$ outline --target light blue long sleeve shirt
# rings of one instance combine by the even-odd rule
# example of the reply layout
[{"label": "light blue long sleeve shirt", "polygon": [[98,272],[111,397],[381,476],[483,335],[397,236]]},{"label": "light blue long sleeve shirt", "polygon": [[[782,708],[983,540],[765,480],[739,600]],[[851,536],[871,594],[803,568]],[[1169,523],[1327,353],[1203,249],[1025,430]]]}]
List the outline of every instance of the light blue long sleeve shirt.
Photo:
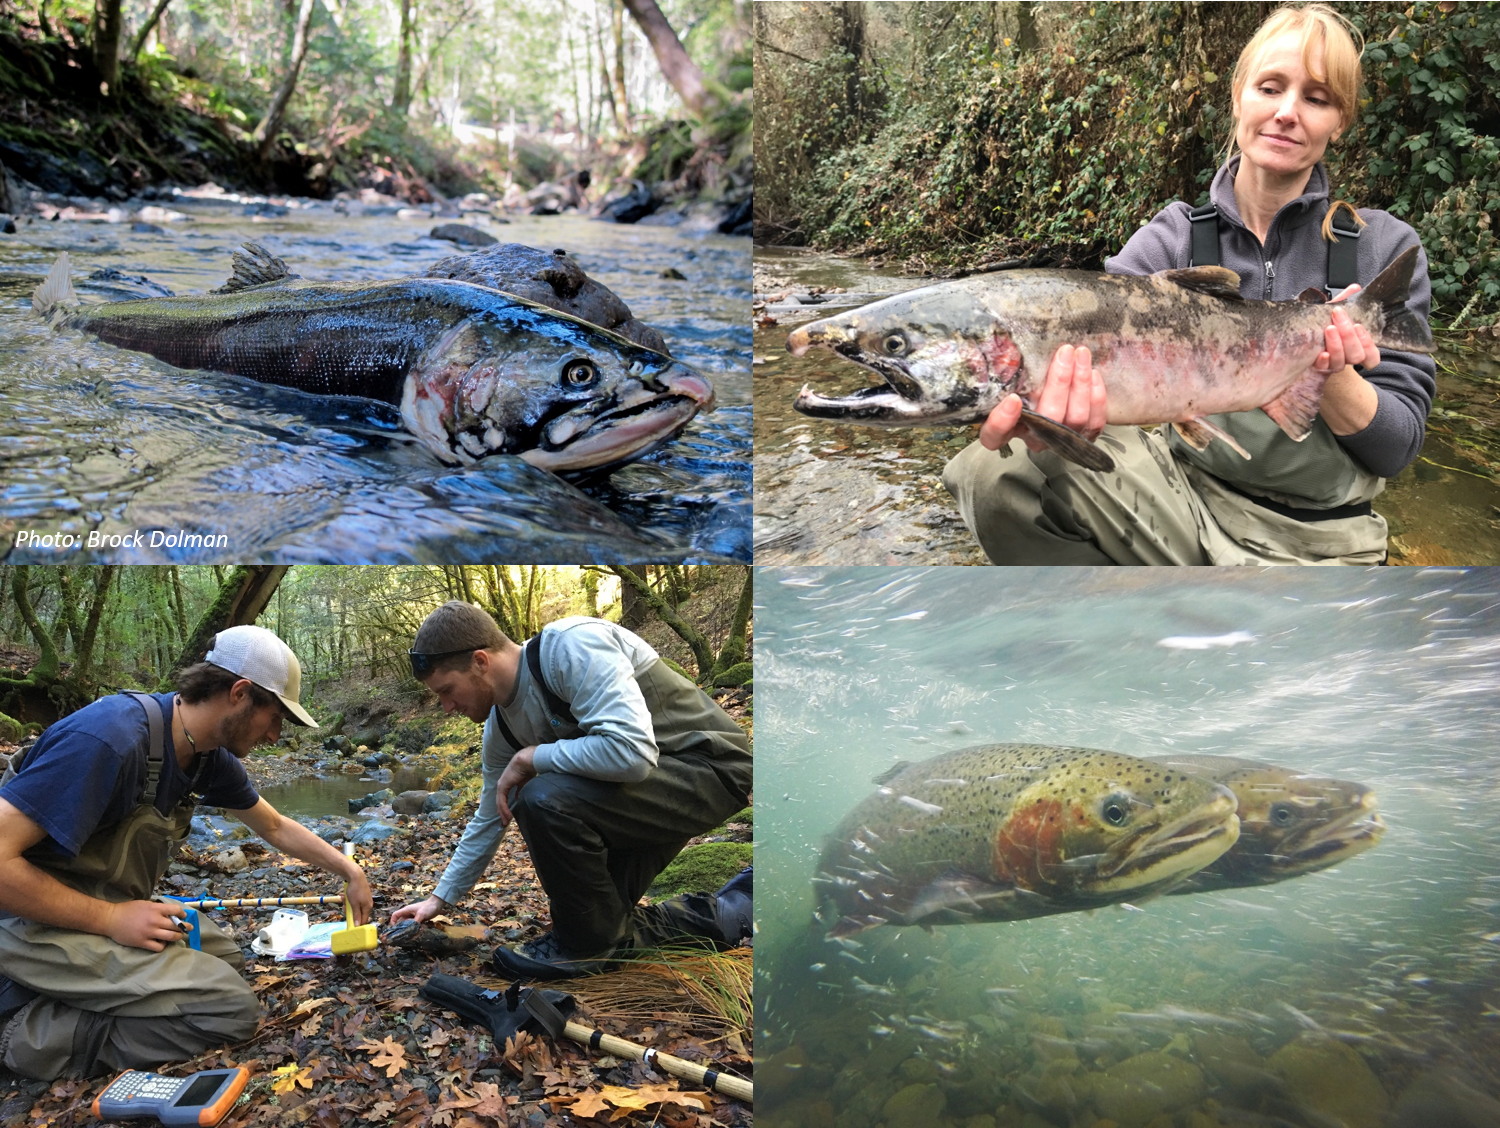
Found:
[{"label": "light blue long sleeve shirt", "polygon": [[499,778],[516,750],[502,736],[494,714],[500,712],[521,746],[535,745],[534,765],[538,773],[557,771],[613,782],[639,782],[656,766],[658,755],[651,715],[635,678],[659,659],[655,651],[635,634],[607,621],[584,617],[569,617],[544,626],[541,657],[546,683],[555,694],[568,702],[577,722],[577,730],[553,727],[543,696],[523,656],[519,665],[515,692],[509,706],[494,708],[484,726],[482,742],[482,789],[478,805],[435,891],[438,897],[452,904],[462,899],[482,877],[504,834],[496,802]]}]

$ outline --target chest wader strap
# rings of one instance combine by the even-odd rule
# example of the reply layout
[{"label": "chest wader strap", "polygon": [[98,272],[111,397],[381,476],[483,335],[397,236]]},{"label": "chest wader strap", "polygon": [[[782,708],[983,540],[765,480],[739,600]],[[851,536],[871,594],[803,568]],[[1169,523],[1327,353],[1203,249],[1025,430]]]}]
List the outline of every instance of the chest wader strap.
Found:
[{"label": "chest wader strap", "polygon": [[145,711],[148,723],[149,747],[147,761],[146,782],[141,801],[154,807],[164,761],[164,720],[159,702],[152,695],[128,690],[128,695],[140,703]]},{"label": "chest wader strap", "polygon": [[1336,241],[1329,242],[1327,256],[1327,292],[1332,296],[1345,288],[1358,282],[1357,260],[1360,231],[1341,209],[1330,223]]},{"label": "chest wader strap", "polygon": [[1220,265],[1218,221],[1218,209],[1213,203],[1199,207],[1192,208],[1190,212],[1191,228],[1191,267]]},{"label": "chest wader strap", "polygon": [[[1335,239],[1328,244],[1325,289],[1330,296],[1358,282],[1357,268],[1359,229],[1341,209],[1330,222]],[[1191,233],[1191,250],[1190,267],[1221,265],[1218,224],[1218,208],[1212,204],[1190,209]]]},{"label": "chest wader strap", "polygon": [[[524,644],[524,656],[534,681],[542,694],[554,729],[565,723],[576,726],[577,722],[568,702],[555,694],[544,679],[541,656],[541,643],[542,635],[540,632]],[[500,733],[513,749],[519,751],[523,746],[510,729],[500,710],[497,706],[492,713]]]}]

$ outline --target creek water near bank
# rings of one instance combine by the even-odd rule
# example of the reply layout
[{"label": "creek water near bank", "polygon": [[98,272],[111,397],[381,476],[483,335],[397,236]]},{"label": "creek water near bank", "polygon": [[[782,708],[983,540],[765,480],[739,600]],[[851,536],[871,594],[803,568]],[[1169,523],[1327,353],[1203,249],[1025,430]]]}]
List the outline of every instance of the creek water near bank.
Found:
[{"label": "creek water near bank", "polygon": [[[460,249],[427,233],[444,220],[422,215],[347,214],[326,203],[247,204],[177,197],[169,205],[185,218],[137,231],[132,223],[77,219],[23,222],[15,235],[0,236],[0,530],[11,545],[18,529],[80,536],[83,549],[13,549],[8,560],[42,562],[194,562],[226,559],[289,562],[455,562],[493,559],[498,551],[513,561],[750,559],[749,240],[666,228],[612,225],[571,217],[521,217],[488,228],[499,240],[568,251],[591,277],[620,294],[637,318],[663,331],[675,356],[713,379],[719,406],[663,449],[600,480],[570,482],[509,456],[493,456],[470,468],[447,468],[409,438],[392,406],[356,398],[322,397],[212,373],[188,372],[70,331],[56,332],[30,313],[29,294],[62,250],[72,256],[74,284],[86,301],[151,296],[154,284],[182,295],[206,293],[229,277],[231,252],[245,239],[260,242],[308,280],[370,281],[416,275]],[[150,543],[150,531],[225,536],[226,547],[207,549]],[[126,534],[147,532],[141,547],[89,552],[88,533]],[[95,270],[111,269],[146,281],[88,279]]]},{"label": "creek water near bank", "polygon": [[[964,526],[940,478],[945,463],[976,438],[977,426],[953,426],[891,430],[809,419],[790,406],[804,382],[827,394],[844,394],[870,384],[869,373],[820,349],[796,359],[784,349],[788,332],[799,324],[931,282],[832,255],[780,248],[756,248],[756,295],[817,292],[818,303],[788,310],[784,301],[766,308],[776,324],[755,323],[753,369],[759,397],[755,419],[756,483],[754,530],[756,563],[857,564],[909,563],[982,565],[986,558]],[[1392,564],[1500,564],[1500,356],[1445,346],[1438,353],[1437,394],[1419,459],[1389,482],[1373,507],[1389,521]]]}]

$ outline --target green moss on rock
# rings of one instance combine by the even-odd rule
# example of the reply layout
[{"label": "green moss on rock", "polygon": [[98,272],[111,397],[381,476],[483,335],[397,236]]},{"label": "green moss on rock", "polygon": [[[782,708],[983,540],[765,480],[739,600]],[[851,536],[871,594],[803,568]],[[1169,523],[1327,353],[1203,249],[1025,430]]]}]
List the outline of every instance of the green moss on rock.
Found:
[{"label": "green moss on rock", "polygon": [[648,891],[649,896],[657,900],[688,892],[710,892],[717,889],[752,862],[753,853],[751,843],[705,843],[686,848],[665,868]]}]

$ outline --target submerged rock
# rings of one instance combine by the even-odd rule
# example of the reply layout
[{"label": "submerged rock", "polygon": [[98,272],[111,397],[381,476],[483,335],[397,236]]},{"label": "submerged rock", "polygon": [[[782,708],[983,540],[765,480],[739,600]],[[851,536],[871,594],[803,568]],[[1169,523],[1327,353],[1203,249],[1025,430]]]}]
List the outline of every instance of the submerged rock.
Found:
[{"label": "submerged rock", "polygon": [[884,1103],[883,1118],[886,1128],[929,1128],[946,1109],[946,1096],[936,1083],[909,1084]]},{"label": "submerged rock", "polygon": [[1151,1051],[1121,1061],[1100,1075],[1094,1077],[1093,1098],[1095,1106],[1101,1115],[1117,1122],[1121,1128],[1142,1128],[1159,1115],[1180,1109],[1203,1097],[1205,1086],[1202,1072],[1193,1064],[1161,1052]]},{"label": "submerged rock", "polygon": [[499,241],[492,235],[470,225],[451,223],[434,227],[430,233],[430,238],[453,242],[460,245],[479,247],[494,245]]},{"label": "submerged rock", "polygon": [[1324,1034],[1308,1031],[1275,1052],[1266,1062],[1270,1070],[1283,1079],[1293,1098],[1317,1112],[1336,1119],[1347,1128],[1379,1128],[1390,1103],[1387,1095],[1363,1058],[1347,1045]]},{"label": "submerged rock", "polygon": [[394,797],[394,792],[387,788],[382,790],[370,793],[362,797],[348,800],[348,804],[350,813],[357,813],[368,807],[381,805]]}]

